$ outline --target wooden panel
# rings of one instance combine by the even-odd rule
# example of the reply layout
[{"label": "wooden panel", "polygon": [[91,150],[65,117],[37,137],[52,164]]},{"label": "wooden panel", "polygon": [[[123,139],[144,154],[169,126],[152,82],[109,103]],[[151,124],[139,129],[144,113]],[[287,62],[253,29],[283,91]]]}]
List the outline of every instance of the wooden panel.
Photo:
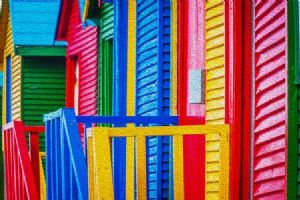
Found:
[{"label": "wooden panel", "polygon": [[[22,66],[22,119],[25,125],[43,125],[43,114],[52,112],[64,106],[65,100],[65,58],[63,57],[58,58],[50,57],[28,57],[24,58],[23,57]],[[41,151],[45,151],[45,137],[42,133],[40,136],[40,147]]]},{"label": "wooden panel", "polygon": [[[210,0],[206,2],[206,17],[205,15],[206,24],[205,28],[206,32],[206,120],[207,124],[225,124],[225,33],[225,28],[224,1],[220,0],[214,1]],[[207,147],[206,154],[207,158],[206,165],[206,199],[226,199],[226,197],[221,195],[221,190],[226,190],[223,194],[229,193],[228,188],[223,188],[221,184],[221,175],[219,171],[221,167],[221,163],[216,159],[220,154],[220,147],[216,140],[208,140],[206,143]]]},{"label": "wooden panel", "polygon": [[[201,104],[193,98],[191,94],[196,94],[194,97],[198,98],[202,95],[201,92],[197,93],[192,86],[195,80],[190,75],[192,74],[198,77],[201,75],[201,70],[205,68],[204,29],[204,22],[205,7],[204,2],[193,0],[189,1],[178,1],[179,11],[178,20],[179,24],[178,37],[178,63],[179,73],[178,80],[179,84],[178,97],[178,112],[180,125],[200,124],[205,122],[205,104]],[[183,138],[184,152],[184,174],[185,190],[184,195],[185,199],[205,199],[205,171],[201,170],[201,169],[205,168],[205,137],[188,135]],[[195,85],[199,85],[198,81]]]},{"label": "wooden panel", "polygon": [[207,92],[206,105],[206,122],[211,124],[224,123],[225,117],[225,102],[224,98],[225,94],[225,49],[224,45],[225,39],[224,34],[225,28],[224,24],[225,20],[224,11],[224,5],[223,1],[220,0],[216,1],[207,1],[206,6],[206,68],[207,72],[206,77],[206,88]]},{"label": "wooden panel", "polygon": [[253,199],[286,199],[286,195],[287,147],[287,71],[287,1],[256,1],[253,6],[254,20],[254,90],[253,137],[253,179],[252,181],[253,191],[252,195]]},{"label": "wooden panel", "polygon": [[[99,61],[98,80],[98,111],[99,115],[112,115],[112,107],[113,102],[112,98],[113,82],[112,78],[113,76],[113,44],[114,22],[114,8],[113,4],[109,3],[104,3],[101,8],[100,29],[99,37],[100,37]],[[114,106],[118,106],[114,104]]]},{"label": "wooden panel", "polygon": [[[10,56],[12,61],[12,75],[13,73],[12,82],[12,118],[13,120],[17,119],[21,119],[21,63],[21,58],[20,56],[16,56],[14,55],[13,42],[12,34],[11,21],[9,16],[8,22],[7,31],[4,54],[4,74],[6,74],[6,68],[5,70],[6,62],[6,58]],[[3,105],[2,112],[3,110],[2,121],[3,123],[6,122],[6,76],[4,76],[3,92]]]},{"label": "wooden panel", "polygon": [[22,81],[22,117],[24,124],[29,125],[42,125],[42,115],[56,110],[64,105],[65,85],[65,61],[64,57],[57,58],[49,57],[27,57],[23,58]]},{"label": "wooden panel", "polygon": [[[83,29],[80,16],[80,12],[79,8],[78,1],[74,1],[73,4],[70,17],[67,34],[68,47],[67,48],[67,54],[70,58],[78,60],[79,70],[79,96],[78,100],[79,110],[79,115],[96,115],[97,105],[97,92],[98,52],[98,34],[97,27],[93,26],[88,26]],[[68,98],[74,98],[70,97],[68,93]],[[74,71],[69,73],[76,73]],[[74,84],[70,87],[73,88]]]}]

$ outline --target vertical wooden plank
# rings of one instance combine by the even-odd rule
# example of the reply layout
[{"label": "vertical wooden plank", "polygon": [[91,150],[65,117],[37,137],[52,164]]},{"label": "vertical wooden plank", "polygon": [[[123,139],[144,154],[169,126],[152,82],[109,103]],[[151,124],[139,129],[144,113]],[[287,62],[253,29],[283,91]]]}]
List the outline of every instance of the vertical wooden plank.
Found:
[{"label": "vertical wooden plank", "polygon": [[219,143],[220,147],[220,157],[221,155],[220,162],[220,172],[219,179],[220,177],[219,184],[220,189],[219,194],[219,199],[229,199],[229,162],[230,158],[229,149],[229,132],[223,131],[221,131],[219,135],[220,139]]},{"label": "vertical wooden plank", "polygon": [[288,162],[287,195],[287,199],[299,199],[300,194],[299,191],[299,149],[299,119],[299,79],[298,75],[299,71],[299,22],[299,1],[288,1]]},{"label": "vertical wooden plank", "polygon": [[172,3],[171,8],[171,59],[171,107],[171,111],[172,115],[176,116],[177,114],[177,91],[178,87],[177,84],[178,78],[177,79],[178,68],[177,70],[178,64],[178,58],[177,54],[178,50],[177,51],[178,45],[178,31],[177,33],[178,25],[177,27],[178,19],[178,5],[177,0],[172,0],[171,3]]},{"label": "vertical wooden plank", "polygon": [[39,165],[40,169],[39,167],[40,177],[40,199],[42,200],[46,200],[46,183],[45,174],[42,162],[42,153],[40,153],[39,160]]},{"label": "vertical wooden plank", "polygon": [[96,129],[93,129],[93,147],[95,150],[96,156],[95,154],[96,160],[96,174],[97,188],[94,188],[98,191],[99,197],[98,195],[99,199],[114,199],[114,194],[112,178],[112,169],[111,154],[111,150],[109,138],[109,129],[107,128],[100,128]]},{"label": "vertical wooden plank", "polygon": [[40,169],[39,162],[40,158],[39,151],[39,133],[33,132],[31,133],[29,133],[30,145],[30,151],[31,167],[34,172],[34,174],[35,182],[38,194],[40,197]]},{"label": "vertical wooden plank", "polygon": [[174,149],[173,153],[174,157],[173,161],[174,169],[174,200],[184,200],[185,193],[184,188],[184,176],[183,161],[184,163],[183,156],[183,137],[179,135],[180,136],[173,136],[173,141]]},{"label": "vertical wooden plank", "polygon": [[130,200],[134,199],[134,193],[135,189],[134,185],[135,179],[135,175],[134,171],[135,161],[134,142],[134,137],[127,137],[126,140],[127,141],[126,144],[126,200]]},{"label": "vertical wooden plank", "polygon": [[252,35],[252,27],[251,0],[245,0],[242,5],[243,15],[243,49],[242,47],[243,55],[243,74],[242,76],[243,80],[243,84],[242,88],[243,94],[242,98],[244,99],[243,103],[242,120],[243,118],[241,129],[242,127],[242,146],[241,151],[242,155],[241,178],[241,199],[246,200],[250,198],[250,174],[251,152],[251,105],[252,101],[248,98],[251,96],[251,89],[252,85],[251,81],[252,65],[251,59],[252,49],[252,43],[251,39]]},{"label": "vertical wooden plank", "polygon": [[[135,76],[136,68],[135,64],[136,56],[136,0],[129,0],[128,3],[128,40],[127,45],[128,45],[127,49],[128,53],[127,62],[127,116],[135,116]],[[134,198],[134,189],[135,191],[134,184],[135,180],[134,169],[134,164],[132,162],[132,156],[134,156],[134,137],[128,137],[126,140],[126,200],[130,200]],[[134,162],[134,157],[133,161]]]},{"label": "vertical wooden plank", "polygon": [[93,158],[95,151],[93,147],[93,142],[92,131],[90,128],[87,132],[87,143],[88,149],[87,153],[88,153],[87,157],[88,169],[88,173],[89,195],[89,199],[92,200],[96,199],[95,190],[95,181],[96,181],[94,177],[95,173],[94,168],[95,168],[93,160]]},{"label": "vertical wooden plank", "polygon": [[137,169],[137,199],[141,200],[145,200],[147,199],[147,195],[146,172],[146,140],[144,136],[137,136],[136,139],[136,157],[137,163],[136,161]]}]

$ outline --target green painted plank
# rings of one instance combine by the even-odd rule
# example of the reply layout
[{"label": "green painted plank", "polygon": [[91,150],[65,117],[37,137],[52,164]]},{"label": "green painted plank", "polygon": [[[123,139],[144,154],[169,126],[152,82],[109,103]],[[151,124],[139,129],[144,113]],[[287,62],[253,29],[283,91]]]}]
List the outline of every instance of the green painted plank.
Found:
[{"label": "green painted plank", "polygon": [[16,55],[25,56],[65,56],[66,54],[66,47],[61,46],[41,47],[35,47],[21,46],[17,46],[16,45],[15,50]]},{"label": "green painted plank", "polygon": [[287,195],[288,199],[300,199],[300,175],[299,170],[300,156],[299,152],[300,134],[299,127],[300,124],[298,120],[300,112],[299,107],[300,94],[299,91],[299,86],[297,83],[297,68],[299,68],[299,25],[298,27],[299,15],[298,2],[293,0],[289,0],[288,3],[288,53],[288,105],[288,167],[288,178]]},{"label": "green painted plank", "polygon": [[100,18],[100,24],[99,45],[100,43],[99,52],[99,56],[98,85],[99,87],[98,92],[98,111],[99,115],[112,115],[112,92],[113,84],[112,80],[113,66],[113,5],[109,3],[104,3],[101,9]]},{"label": "green painted plank", "polygon": [[[43,114],[52,112],[64,106],[65,104],[65,57],[23,57],[22,62],[22,82],[21,105],[21,109],[22,119],[26,125],[43,125],[42,118]],[[44,135],[41,135],[40,140],[40,145],[41,151],[45,149],[44,139],[45,141]]]}]

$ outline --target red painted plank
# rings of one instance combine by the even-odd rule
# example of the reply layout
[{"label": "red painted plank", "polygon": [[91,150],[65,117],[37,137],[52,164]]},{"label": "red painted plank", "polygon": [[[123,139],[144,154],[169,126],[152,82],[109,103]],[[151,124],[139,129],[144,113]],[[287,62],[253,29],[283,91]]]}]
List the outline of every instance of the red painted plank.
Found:
[{"label": "red painted plank", "polygon": [[242,95],[242,80],[243,82],[242,73],[243,66],[242,47],[242,1],[225,1],[225,87],[225,123],[231,125],[230,142],[230,186],[229,195],[231,200],[240,200],[240,191],[243,186],[241,183],[241,156],[242,128]]},{"label": "red painted plank", "polygon": [[[30,152],[31,166],[34,173],[35,182],[38,194],[39,197],[40,195],[40,174],[39,151],[39,133],[35,132],[31,132],[29,135],[30,141]],[[17,171],[16,172],[17,174]]]}]

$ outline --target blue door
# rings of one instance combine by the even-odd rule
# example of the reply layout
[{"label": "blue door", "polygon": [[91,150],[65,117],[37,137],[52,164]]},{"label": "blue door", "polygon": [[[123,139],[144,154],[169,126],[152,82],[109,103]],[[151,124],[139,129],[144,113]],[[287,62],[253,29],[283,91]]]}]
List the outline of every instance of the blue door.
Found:
[{"label": "blue door", "polygon": [[11,61],[11,57],[7,57],[6,60],[6,121],[7,123],[12,121],[12,76]]},{"label": "blue door", "polygon": [[[170,112],[170,1],[164,0],[160,1],[154,0],[137,0],[137,19],[136,32],[137,36],[136,47],[136,65],[137,69],[136,76],[136,115],[143,116],[167,116]],[[169,166],[171,161],[170,150],[170,137],[147,137],[147,181],[148,195],[147,199],[168,199],[171,187],[170,186],[171,175]]]}]

